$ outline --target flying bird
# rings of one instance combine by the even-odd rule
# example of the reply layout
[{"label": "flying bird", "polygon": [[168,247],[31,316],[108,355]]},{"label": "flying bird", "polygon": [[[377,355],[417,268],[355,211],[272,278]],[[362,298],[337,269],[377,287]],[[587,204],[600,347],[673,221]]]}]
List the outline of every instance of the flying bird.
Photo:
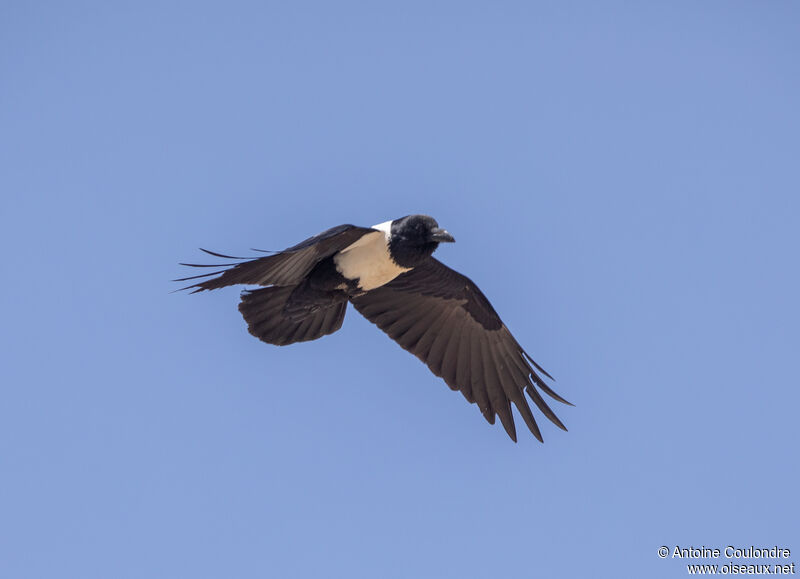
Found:
[{"label": "flying bird", "polygon": [[542,397],[540,390],[559,402],[572,405],[552,390],[542,377],[553,378],[526,353],[506,327],[486,297],[472,281],[431,256],[441,243],[455,242],[453,236],[428,215],[411,215],[369,227],[340,224],[285,250],[257,258],[235,257],[201,249],[212,256],[237,261],[215,265],[181,264],[186,266],[226,268],[210,273],[174,280],[196,282],[184,288],[194,293],[238,284],[264,286],[242,292],[239,308],[252,335],[269,344],[280,346],[317,339],[341,328],[348,302],[401,346],[419,358],[453,390],[459,390],[470,403],[476,403],[486,420],[493,425],[497,415],[511,439],[517,440],[511,405],[512,401],[532,433],[540,442],[543,438],[525,397],[526,393],[543,414],[559,428],[567,430]]}]

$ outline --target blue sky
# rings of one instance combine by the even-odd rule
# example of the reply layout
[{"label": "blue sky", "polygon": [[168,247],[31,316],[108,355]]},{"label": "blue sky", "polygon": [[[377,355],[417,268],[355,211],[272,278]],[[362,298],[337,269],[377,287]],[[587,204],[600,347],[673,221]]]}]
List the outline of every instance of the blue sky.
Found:
[{"label": "blue sky", "polygon": [[[0,576],[17,578],[302,577],[681,577],[684,563],[657,558],[658,546],[778,545],[799,551],[797,450],[800,206],[800,8],[792,2],[467,2],[405,3],[7,2],[0,9],[0,176],[3,256],[0,439]],[[430,213],[458,239],[437,256],[479,284],[521,343],[557,380],[556,389],[576,406],[557,408],[568,434],[541,419],[545,445],[520,432],[518,445],[351,308],[341,332],[315,342],[277,349],[252,339],[237,311],[238,289],[191,296],[171,293],[182,262],[201,260],[197,246],[238,254],[250,248],[281,249],[338,223],[369,225],[411,213]]]}]

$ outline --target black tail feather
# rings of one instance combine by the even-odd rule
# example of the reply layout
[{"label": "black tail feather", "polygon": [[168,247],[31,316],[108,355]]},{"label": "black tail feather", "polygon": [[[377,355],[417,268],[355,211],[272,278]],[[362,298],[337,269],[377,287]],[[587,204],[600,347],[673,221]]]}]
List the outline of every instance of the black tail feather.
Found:
[{"label": "black tail feather", "polygon": [[311,304],[305,310],[305,315],[301,315],[296,306],[288,303],[297,286],[272,286],[265,288],[243,292],[239,309],[247,323],[249,332],[254,336],[265,342],[276,345],[286,345],[298,342],[314,340],[336,331],[341,327],[347,307],[347,300],[328,299],[318,304]]}]

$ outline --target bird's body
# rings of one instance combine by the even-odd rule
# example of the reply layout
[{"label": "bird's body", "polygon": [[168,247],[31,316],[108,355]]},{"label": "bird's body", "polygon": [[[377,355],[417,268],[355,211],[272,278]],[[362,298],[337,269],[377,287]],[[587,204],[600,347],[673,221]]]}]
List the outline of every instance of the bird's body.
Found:
[{"label": "bird's body", "polygon": [[389,251],[389,242],[391,234],[391,221],[372,226],[376,231],[364,235],[352,244],[332,257],[337,271],[345,278],[349,280],[357,280],[356,284],[359,290],[368,291],[384,285],[412,268],[399,266],[392,258]]},{"label": "bird's body", "polygon": [[[251,334],[270,344],[283,345],[316,339],[340,329],[348,302],[407,350],[425,362],[434,374],[443,378],[452,389],[460,390],[469,402],[475,402],[491,424],[498,414],[511,439],[517,440],[510,403],[514,403],[534,436],[543,440],[524,395],[526,391],[539,409],[558,426],[565,429],[535,387],[557,400],[570,404],[553,392],[537,372],[550,377],[517,343],[486,298],[472,281],[443,265],[431,256],[440,243],[455,240],[429,216],[413,215],[365,228],[349,225],[335,227],[274,255],[254,259],[238,258],[207,252],[219,257],[241,260],[213,273],[178,280],[210,278],[187,287],[195,292],[239,284],[265,286],[243,292],[239,308]],[[194,267],[213,267],[185,263]]]}]

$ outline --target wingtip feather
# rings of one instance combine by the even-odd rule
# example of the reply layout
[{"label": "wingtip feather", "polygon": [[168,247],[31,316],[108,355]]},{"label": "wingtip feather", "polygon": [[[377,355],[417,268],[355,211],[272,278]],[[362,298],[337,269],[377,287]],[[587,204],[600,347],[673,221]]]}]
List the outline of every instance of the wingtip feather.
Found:
[{"label": "wingtip feather", "polygon": [[232,256],[219,253],[208,250],[200,247],[199,249],[205,253],[213,256],[222,258],[227,259],[231,259],[246,260],[252,258]]},{"label": "wingtip feather", "polygon": [[551,380],[555,382],[556,380],[545,370],[537,363],[533,360],[531,356],[524,350],[521,351],[531,364],[543,374]]}]

